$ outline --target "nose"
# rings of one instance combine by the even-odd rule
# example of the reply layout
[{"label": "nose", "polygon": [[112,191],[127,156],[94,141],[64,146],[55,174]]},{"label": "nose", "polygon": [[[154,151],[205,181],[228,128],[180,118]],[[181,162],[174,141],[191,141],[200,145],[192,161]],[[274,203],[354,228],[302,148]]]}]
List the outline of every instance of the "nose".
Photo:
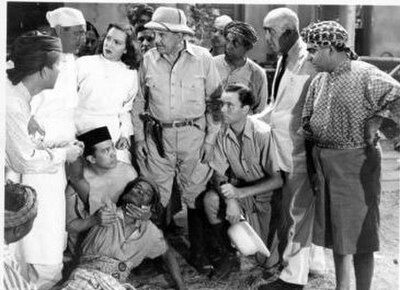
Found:
[{"label": "nose", "polygon": [[221,108],[221,112],[224,113],[228,112],[227,111],[227,105],[225,104],[223,104]]},{"label": "nose", "polygon": [[267,30],[265,30],[265,38],[268,43],[271,39],[271,36],[269,31]]},{"label": "nose", "polygon": [[311,62],[313,59],[313,55],[310,53],[308,53],[307,56],[307,60]]}]

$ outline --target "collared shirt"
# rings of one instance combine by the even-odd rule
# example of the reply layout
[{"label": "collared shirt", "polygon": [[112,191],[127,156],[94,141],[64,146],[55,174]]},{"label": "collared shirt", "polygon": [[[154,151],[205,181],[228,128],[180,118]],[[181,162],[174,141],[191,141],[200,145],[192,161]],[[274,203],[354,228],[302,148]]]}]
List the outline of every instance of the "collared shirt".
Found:
[{"label": "collared shirt", "polygon": [[20,272],[20,267],[10,249],[8,245],[3,246],[3,284],[4,290],[35,290],[36,286],[29,283],[24,279]]},{"label": "collared shirt", "polygon": [[214,160],[210,162],[210,166],[220,174],[224,174],[229,166],[236,177],[246,182],[252,182],[267,177],[271,176],[279,170],[279,165],[277,161],[276,148],[271,135],[270,127],[263,122],[252,117],[247,117],[247,119],[241,139],[238,139],[230,127],[223,128],[219,133],[214,151],[215,155]]},{"label": "collared shirt", "polygon": [[129,69],[122,61],[112,61],[108,60],[101,55],[94,55],[92,56],[83,56],[77,60],[78,92],[79,98],[75,118],[78,134],[102,126],[107,125],[113,140],[115,142],[121,137],[127,138],[133,134],[133,128],[130,111],[132,110],[132,104],[138,90],[137,71]]},{"label": "collared shirt", "polygon": [[[219,84],[219,76],[212,57],[206,49],[186,42],[186,47],[180,54],[177,60],[172,64],[158,52],[156,48],[151,49],[145,54],[139,76],[142,90],[145,86],[149,92],[148,99],[149,110],[153,117],[163,122],[168,123],[175,121],[181,121],[187,119],[194,119],[205,115],[206,109],[206,101],[217,88]],[[142,123],[137,116],[144,111],[144,93],[140,92],[134,105],[136,108],[133,113],[133,122],[137,141],[144,139]],[[206,142],[213,144],[215,140],[219,127],[211,121],[211,116],[207,114],[207,131]]]},{"label": "collared shirt", "polygon": [[400,94],[400,84],[388,75],[370,64],[360,61],[345,60],[331,73],[324,72],[317,75],[310,85],[303,113],[304,127],[305,131],[312,135],[319,147],[337,149],[347,149],[362,148],[367,146],[364,134],[365,122],[373,116],[379,116],[391,119],[400,126],[399,110]]},{"label": "collared shirt", "polygon": [[[285,71],[280,81],[278,90],[273,102],[269,107],[256,117],[264,121],[271,126],[272,134],[277,146],[278,159],[281,170],[288,172],[306,172],[304,138],[301,131],[302,121],[301,122],[302,111],[308,87],[312,79],[315,75],[315,71],[312,65],[307,59],[308,54],[305,43],[299,38],[288,52]],[[278,72],[282,57],[281,56],[278,62]],[[275,87],[275,79],[273,84]]]},{"label": "collared shirt", "polygon": [[268,85],[267,81],[266,72],[256,63],[247,57],[244,66],[232,69],[230,65],[226,62],[224,54],[213,57],[214,58],[218,71],[221,78],[222,86],[225,87],[230,84],[239,83],[243,84],[249,87],[252,91],[256,99],[255,105],[252,109],[254,113],[259,113],[265,108],[268,97]]},{"label": "collared shirt", "polygon": [[59,165],[66,160],[66,151],[62,148],[56,148],[50,149],[45,147],[43,148],[39,147],[33,143],[32,138],[28,133],[28,125],[31,115],[31,108],[29,103],[31,98],[30,94],[22,82],[15,86],[7,79],[6,88],[6,151],[6,166],[20,174],[35,173],[54,173],[59,169]]}]

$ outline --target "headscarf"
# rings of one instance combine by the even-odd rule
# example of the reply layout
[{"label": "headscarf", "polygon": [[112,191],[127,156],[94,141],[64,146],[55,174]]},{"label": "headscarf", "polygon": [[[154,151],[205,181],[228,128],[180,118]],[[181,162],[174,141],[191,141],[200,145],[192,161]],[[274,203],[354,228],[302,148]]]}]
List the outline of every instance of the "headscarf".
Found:
[{"label": "headscarf", "polygon": [[21,36],[14,41],[10,55],[10,59],[14,64],[13,68],[7,70],[8,77],[13,84],[14,85],[18,84],[23,78],[36,72],[42,70],[44,66],[51,66],[56,60],[48,54],[51,52],[62,52],[62,48],[60,39],[52,36],[43,35],[39,32],[30,32],[32,33]]},{"label": "headscarf", "polygon": [[[37,208],[38,204],[36,192],[33,188],[25,185],[15,184],[10,182],[5,185],[5,192],[6,198],[4,218],[4,227],[7,229],[16,227],[24,224],[32,220],[36,217],[37,213]],[[11,206],[8,203],[7,195],[14,195],[10,198],[10,202],[14,203],[18,200],[21,205],[19,209],[15,211],[9,210]]]},{"label": "headscarf", "polygon": [[254,45],[258,40],[257,32],[255,30],[252,26],[246,23],[238,21],[232,21],[226,25],[224,31],[224,35],[225,37],[230,33],[236,37],[239,37],[247,41],[252,45]]},{"label": "headscarf", "polygon": [[345,51],[349,58],[354,60],[358,58],[358,55],[347,46],[346,44],[348,40],[348,34],[346,30],[338,23],[334,21],[324,21],[316,23],[312,23],[308,26],[302,30],[301,35],[303,39],[306,43],[317,47],[332,46],[341,49]]}]

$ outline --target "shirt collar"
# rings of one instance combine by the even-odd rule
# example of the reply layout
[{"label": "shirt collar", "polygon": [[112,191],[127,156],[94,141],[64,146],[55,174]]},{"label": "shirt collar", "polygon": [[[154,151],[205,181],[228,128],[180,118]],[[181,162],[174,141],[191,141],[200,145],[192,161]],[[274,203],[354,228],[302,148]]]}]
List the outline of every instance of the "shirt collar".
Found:
[{"label": "shirt collar", "polygon": [[336,67],[334,71],[329,74],[332,76],[338,76],[348,71],[350,71],[351,67],[351,61],[350,59],[346,59]]},{"label": "shirt collar", "polygon": [[[251,140],[253,139],[252,128],[250,120],[249,122],[249,117],[247,117],[242,137],[243,138],[245,137]],[[237,140],[236,134],[233,131],[230,127],[231,126],[226,126],[224,134],[225,136],[230,138],[234,140]]]}]

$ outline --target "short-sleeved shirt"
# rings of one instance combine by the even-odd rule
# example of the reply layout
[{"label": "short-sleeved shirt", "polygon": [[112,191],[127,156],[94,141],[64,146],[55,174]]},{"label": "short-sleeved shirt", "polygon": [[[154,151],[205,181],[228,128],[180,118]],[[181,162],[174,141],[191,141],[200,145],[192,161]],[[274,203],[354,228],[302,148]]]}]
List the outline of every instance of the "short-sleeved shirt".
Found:
[{"label": "short-sleeved shirt", "polygon": [[[206,112],[206,102],[218,87],[220,80],[215,64],[211,55],[207,49],[185,42],[185,47],[173,65],[161,54],[154,48],[148,51],[144,56],[143,62],[139,74],[141,91],[135,103],[136,107],[133,113],[135,133],[138,140],[144,140],[142,124],[140,120],[136,120],[139,114],[144,111],[145,95],[148,90],[148,109],[152,116],[162,122],[167,123],[175,121],[182,121],[186,119],[195,119],[204,116]],[[206,140],[212,144],[214,143],[219,127],[214,124],[207,117],[207,133]]]},{"label": "short-sleeved shirt", "polygon": [[225,55],[223,54],[214,57],[214,58],[221,80],[223,88],[230,84],[240,83],[245,85],[249,87],[252,91],[256,99],[255,104],[252,109],[254,113],[259,113],[265,108],[268,97],[268,85],[267,81],[266,72],[256,63],[247,57],[244,65],[238,68],[232,69],[225,59]]},{"label": "short-sleeved shirt", "polygon": [[362,148],[367,146],[364,134],[364,128],[367,120],[374,116],[379,116],[393,120],[396,124],[400,125],[400,84],[391,77],[374,66],[362,61],[345,60],[331,73],[324,72],[317,75],[310,85],[303,112],[303,126],[306,132],[310,134],[320,147],[335,149],[349,149]]},{"label": "short-sleeved shirt", "polygon": [[270,176],[279,171],[279,166],[277,158],[276,149],[271,133],[270,126],[261,121],[251,117],[247,117],[246,124],[240,141],[230,127],[222,128],[218,136],[215,151],[215,155],[214,160],[210,162],[211,167],[221,174],[224,174],[229,167],[230,167],[235,177],[246,182],[252,182]]}]

